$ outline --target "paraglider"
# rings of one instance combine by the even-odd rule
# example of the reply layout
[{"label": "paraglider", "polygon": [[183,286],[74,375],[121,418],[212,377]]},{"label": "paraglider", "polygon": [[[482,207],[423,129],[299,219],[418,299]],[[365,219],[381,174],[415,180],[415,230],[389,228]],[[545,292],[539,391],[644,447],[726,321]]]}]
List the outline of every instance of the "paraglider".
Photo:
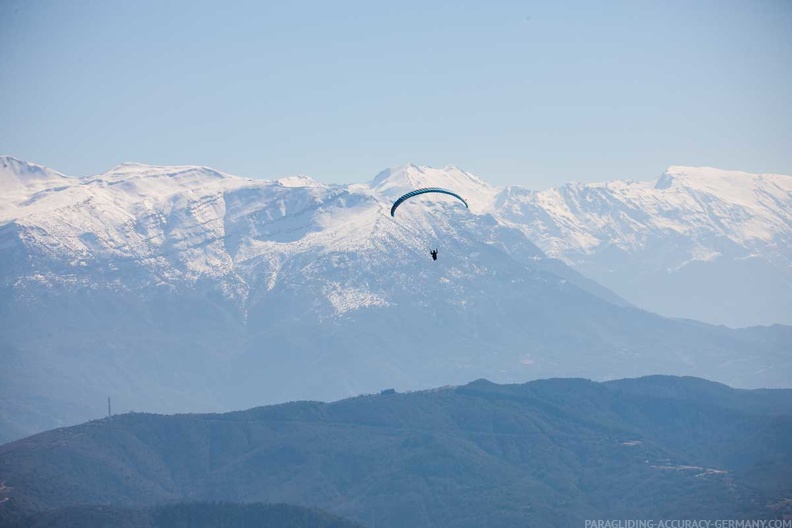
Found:
[{"label": "paraglider", "polygon": [[416,196],[427,193],[440,193],[452,196],[460,200],[468,209],[468,204],[461,196],[454,192],[446,189],[436,187],[424,188],[414,190],[405,194],[396,200],[393,204],[390,213],[394,218],[396,209],[405,201]]},{"label": "paraglider", "polygon": [[[392,205],[390,213],[392,217],[395,217],[396,209],[405,201],[416,196],[427,193],[439,193],[449,195],[456,198],[464,204],[466,208],[469,208],[466,200],[456,193],[446,189],[435,187],[429,188],[420,188],[407,193],[397,199]],[[438,255],[438,249],[434,249],[429,251],[433,261],[437,261]]]}]

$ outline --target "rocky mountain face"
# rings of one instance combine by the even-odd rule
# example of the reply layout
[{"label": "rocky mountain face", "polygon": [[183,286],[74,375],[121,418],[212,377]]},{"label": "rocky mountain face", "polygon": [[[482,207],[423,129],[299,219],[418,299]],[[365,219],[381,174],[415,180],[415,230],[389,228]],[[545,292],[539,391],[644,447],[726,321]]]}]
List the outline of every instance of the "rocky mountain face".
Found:
[{"label": "rocky mountain face", "polygon": [[638,306],[667,316],[688,318],[737,327],[762,324],[792,324],[792,176],[748,173],[707,168],[671,167],[656,181],[615,181],[599,184],[570,183],[561,187],[538,192],[519,187],[506,188],[497,196],[494,211],[498,218],[520,229],[548,255],[561,259],[583,274],[597,281]]},{"label": "rocky mountain face", "polygon": [[[515,189],[498,189],[459,169],[408,166],[385,171],[366,184],[324,185],[301,175],[268,182],[236,177],[203,167],[159,167],[125,164],[97,177],[70,178],[39,166],[5,157],[0,160],[0,352],[4,367],[0,373],[0,440],[104,415],[108,396],[116,410],[171,412],[228,410],[297,399],[333,399],[393,387],[403,390],[462,383],[483,376],[498,382],[517,382],[554,375],[607,379],[653,373],[696,374],[743,387],[790,385],[789,327],[737,330],[663,318],[639,309],[545,253],[530,241],[527,214],[515,212]],[[425,185],[452,188],[469,200],[469,210],[450,197],[425,195],[402,205],[394,218],[388,214],[394,197]],[[433,263],[427,251],[436,246],[440,259]]]}]

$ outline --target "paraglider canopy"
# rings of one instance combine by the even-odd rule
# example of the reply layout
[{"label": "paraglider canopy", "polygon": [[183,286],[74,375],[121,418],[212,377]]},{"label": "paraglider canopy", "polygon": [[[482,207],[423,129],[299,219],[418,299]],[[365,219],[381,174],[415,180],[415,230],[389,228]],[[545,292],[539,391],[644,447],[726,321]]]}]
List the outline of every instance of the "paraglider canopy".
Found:
[{"label": "paraglider canopy", "polygon": [[396,200],[393,204],[390,213],[392,217],[395,216],[396,209],[405,201],[416,196],[427,193],[439,193],[453,196],[459,200],[468,208],[467,202],[459,195],[449,190],[435,187],[423,188],[414,190],[405,194]]}]

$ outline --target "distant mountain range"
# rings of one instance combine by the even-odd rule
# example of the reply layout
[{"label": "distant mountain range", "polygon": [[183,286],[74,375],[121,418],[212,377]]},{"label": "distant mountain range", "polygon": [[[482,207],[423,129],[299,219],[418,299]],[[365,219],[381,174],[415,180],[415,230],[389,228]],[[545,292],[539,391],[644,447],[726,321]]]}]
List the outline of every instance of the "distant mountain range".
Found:
[{"label": "distant mountain range", "polygon": [[615,181],[597,184],[571,183],[558,188],[537,192],[518,187],[507,188],[497,196],[494,211],[499,218],[519,228],[548,255],[562,259],[580,272],[606,286],[636,305],[661,314],[735,326],[781,323],[792,324],[792,176],[747,173],[709,168],[671,167],[655,181]]},{"label": "distant mountain range", "polygon": [[481,379],[463,386],[410,393],[361,396],[333,403],[298,402],[226,414],[168,416],[129,414],[46,432],[0,447],[0,472],[6,485],[0,506],[0,522],[13,527],[20,519],[52,518],[52,512],[69,511],[84,518],[102,504],[111,513],[128,508],[145,509],[155,504],[185,501],[282,502],[323,509],[371,527],[445,527],[582,526],[585,519],[779,519],[792,513],[792,390],[737,390],[701,379],[655,376],[598,383],[577,379],[542,380],[519,385],[498,385]]},{"label": "distant mountain range", "polygon": [[[497,189],[459,169],[408,166],[386,170],[366,184],[326,185],[302,176],[266,181],[233,177],[205,167],[153,167],[127,163],[97,177],[71,178],[40,166],[8,157],[0,158],[0,348],[0,441],[105,414],[108,395],[117,411],[219,411],[298,399],[328,400],[393,387],[403,391],[464,382],[483,376],[498,382],[517,382],[548,376],[578,376],[601,380],[655,373],[699,375],[741,387],[790,386],[792,328],[783,326],[737,330],[652,315],[544,252],[530,240],[545,244],[552,237],[531,234],[538,226],[529,203],[543,199],[518,188]],[[426,195],[402,206],[394,219],[388,213],[395,196],[425,185],[452,188],[467,198],[470,211],[451,199]],[[439,247],[440,259],[433,263],[427,251]]]}]

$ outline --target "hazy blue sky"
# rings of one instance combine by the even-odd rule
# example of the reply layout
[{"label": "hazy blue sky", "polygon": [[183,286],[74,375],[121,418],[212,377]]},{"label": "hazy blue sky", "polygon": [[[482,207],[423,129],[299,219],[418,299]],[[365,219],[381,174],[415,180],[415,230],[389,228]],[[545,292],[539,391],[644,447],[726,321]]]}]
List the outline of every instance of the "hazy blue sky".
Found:
[{"label": "hazy blue sky", "polygon": [[54,1],[0,0],[0,153],[41,163],[71,175],[93,175],[126,160],[155,164],[204,164],[238,175],[269,178],[301,173],[329,182],[365,181],[384,167],[410,162],[434,166],[457,165],[497,184],[516,183],[539,189],[571,180],[650,179],[672,164],[705,165],[756,172],[792,173],[792,0],[473,2],[464,1],[334,2],[109,1],[105,0]]}]

